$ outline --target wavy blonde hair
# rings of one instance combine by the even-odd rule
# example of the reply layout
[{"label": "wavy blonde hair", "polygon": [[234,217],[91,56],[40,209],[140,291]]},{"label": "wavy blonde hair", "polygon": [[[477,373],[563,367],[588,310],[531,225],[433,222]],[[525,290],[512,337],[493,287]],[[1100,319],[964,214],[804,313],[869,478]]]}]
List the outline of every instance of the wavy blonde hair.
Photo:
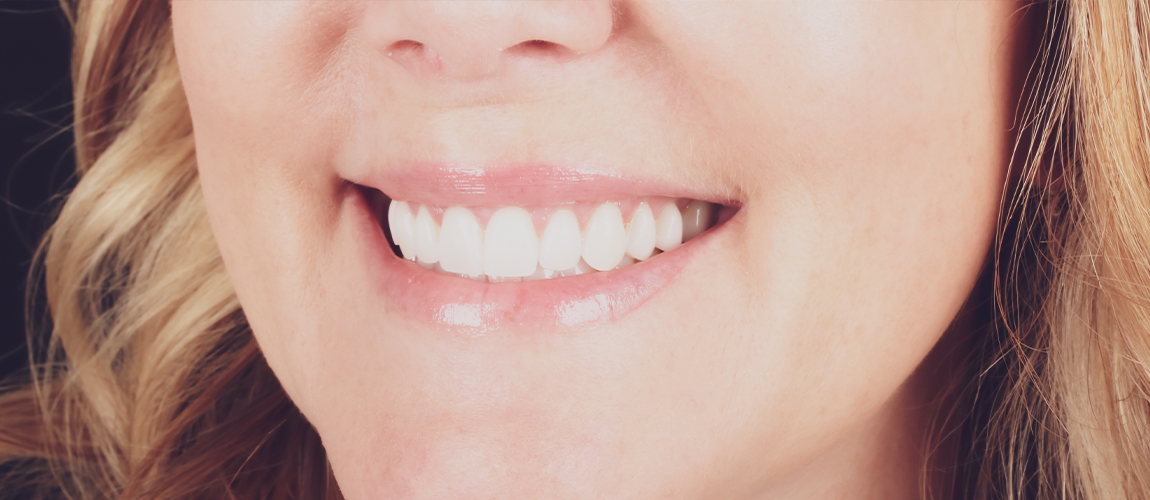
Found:
[{"label": "wavy blonde hair", "polygon": [[[41,246],[34,284],[42,280],[50,312],[50,336],[30,336],[36,355],[29,381],[11,384],[0,397],[0,459],[5,465],[0,496],[89,499],[262,498],[341,498],[317,435],[288,399],[262,358],[243,316],[210,231],[198,181],[191,124],[174,54],[168,2],[149,0],[80,1],[67,7],[76,32],[73,65],[77,183]],[[1150,0],[1067,0],[1036,5],[1049,10],[1039,54],[1022,102],[1025,113],[1012,166],[1022,180],[1003,205],[994,272],[994,326],[977,339],[964,385],[961,451],[952,466],[960,477],[954,494],[971,498],[1118,500],[1150,497],[1150,88]]]}]

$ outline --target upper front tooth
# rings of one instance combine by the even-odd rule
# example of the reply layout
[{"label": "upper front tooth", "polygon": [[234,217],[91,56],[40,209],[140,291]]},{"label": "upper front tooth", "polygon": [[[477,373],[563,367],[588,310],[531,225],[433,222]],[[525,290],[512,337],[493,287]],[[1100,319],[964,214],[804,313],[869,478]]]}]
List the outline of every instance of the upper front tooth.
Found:
[{"label": "upper front tooth", "polygon": [[682,217],[677,207],[674,203],[667,203],[661,211],[656,222],[656,247],[664,251],[669,251],[677,247],[682,243],[683,230],[683,222]]},{"label": "upper front tooth", "polygon": [[478,221],[471,211],[463,207],[455,206],[447,209],[443,214],[439,240],[439,262],[443,269],[448,272],[471,276],[478,276],[484,274],[484,262],[483,258],[484,240],[484,233]]},{"label": "upper front tooth", "polygon": [[439,240],[440,230],[439,225],[435,223],[426,207],[421,205],[415,218],[413,226],[415,249],[416,255],[421,263],[433,264],[439,261]]},{"label": "upper front tooth", "polygon": [[414,217],[407,202],[392,200],[388,210],[388,222],[393,241],[399,246],[404,257],[411,260],[415,260],[417,255],[415,250],[414,239]]},{"label": "upper front tooth", "polygon": [[484,265],[484,273],[491,277],[525,277],[534,273],[538,264],[539,242],[530,213],[520,207],[504,207],[495,212],[488,221],[483,249]]},{"label": "upper front tooth", "polygon": [[627,253],[636,259],[644,260],[652,255],[656,242],[656,225],[653,213],[649,205],[644,202],[639,205],[627,227]]},{"label": "upper front tooth", "polygon": [[540,238],[539,253],[539,263],[543,268],[551,270],[565,270],[575,267],[581,257],[581,238],[578,220],[574,213],[569,210],[560,210],[552,214]]},{"label": "upper front tooth", "polygon": [[682,241],[689,241],[709,228],[712,220],[714,206],[710,203],[698,200],[693,200],[682,210],[683,222],[683,230]]},{"label": "upper front tooth", "polygon": [[612,269],[620,262],[625,253],[627,245],[627,236],[619,207],[610,203],[604,203],[597,208],[589,220],[584,232],[582,254],[584,260],[593,268],[600,271],[604,271]]}]

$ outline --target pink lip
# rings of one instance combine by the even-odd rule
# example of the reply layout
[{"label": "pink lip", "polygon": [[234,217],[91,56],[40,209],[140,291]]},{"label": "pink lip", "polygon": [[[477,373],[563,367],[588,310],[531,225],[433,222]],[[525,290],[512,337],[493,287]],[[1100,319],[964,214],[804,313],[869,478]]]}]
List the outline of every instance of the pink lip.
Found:
[{"label": "pink lip", "polygon": [[363,178],[348,178],[354,183],[378,189],[393,199],[445,206],[536,206],[570,202],[622,200],[642,196],[664,196],[674,198],[688,198],[727,204],[728,200],[712,199],[707,194],[651,180],[639,180],[611,174],[550,166],[524,165],[500,166],[496,168],[418,164],[408,168],[369,173]]}]

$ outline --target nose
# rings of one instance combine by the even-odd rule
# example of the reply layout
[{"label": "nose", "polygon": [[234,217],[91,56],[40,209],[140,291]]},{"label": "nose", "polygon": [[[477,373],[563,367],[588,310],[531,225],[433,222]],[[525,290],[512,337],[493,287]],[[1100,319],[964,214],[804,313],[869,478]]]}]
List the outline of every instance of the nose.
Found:
[{"label": "nose", "polygon": [[417,75],[441,78],[466,79],[482,78],[498,71],[503,63],[512,58],[572,57],[595,51],[605,44],[612,33],[614,22],[610,0],[494,0],[434,1],[396,0],[369,2],[364,25],[370,42],[385,55]]}]

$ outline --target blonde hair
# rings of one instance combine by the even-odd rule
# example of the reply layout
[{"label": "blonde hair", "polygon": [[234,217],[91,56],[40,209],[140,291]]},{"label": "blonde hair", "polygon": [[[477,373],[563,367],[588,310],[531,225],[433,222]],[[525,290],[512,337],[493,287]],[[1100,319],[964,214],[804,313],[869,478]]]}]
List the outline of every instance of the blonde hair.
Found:
[{"label": "blonde hair", "polygon": [[[210,231],[197,176],[191,125],[173,50],[168,1],[82,1],[73,7],[76,160],[79,180],[40,248],[42,276],[50,311],[51,336],[38,350],[29,382],[12,386],[0,396],[0,455],[10,470],[0,492],[39,497],[101,498],[340,498],[318,436],[291,403],[264,362],[248,328]],[[1150,54],[1150,0],[1071,0],[1051,3],[1040,55],[1029,87],[1015,168],[1021,170],[1021,185],[1004,205],[995,270],[995,326],[979,339],[968,380],[965,453],[954,464],[966,483],[955,490],[972,498],[1136,499],[1150,496],[1150,100],[1147,62]]]},{"label": "blonde hair", "polygon": [[1050,3],[1047,44],[1038,61],[1039,80],[1027,106],[1031,140],[1022,146],[1026,157],[1023,186],[1005,212],[1014,234],[1004,234],[996,277],[1002,347],[983,374],[995,373],[999,391],[986,424],[979,497],[994,491],[1004,498],[1134,499],[1150,497],[1150,95],[1150,3],[1143,0],[1080,0]]}]

